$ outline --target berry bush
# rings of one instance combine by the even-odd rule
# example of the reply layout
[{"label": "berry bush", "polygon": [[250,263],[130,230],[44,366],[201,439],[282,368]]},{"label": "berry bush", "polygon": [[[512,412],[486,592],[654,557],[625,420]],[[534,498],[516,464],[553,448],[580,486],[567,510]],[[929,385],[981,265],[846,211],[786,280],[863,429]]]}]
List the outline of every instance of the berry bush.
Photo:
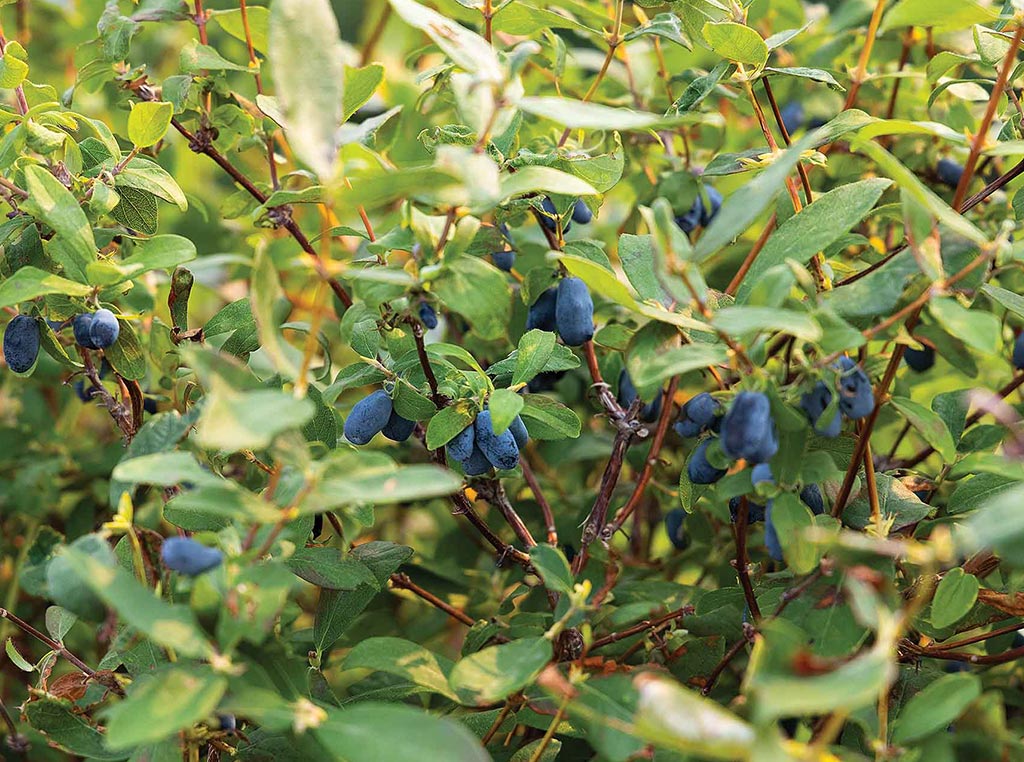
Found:
[{"label": "berry bush", "polygon": [[0,371],[0,713],[4,759],[523,762],[737,760],[1024,760],[1024,402],[1024,242],[1013,239],[1024,212],[1022,0],[189,0],[3,0],[0,7],[0,296],[4,367]]}]

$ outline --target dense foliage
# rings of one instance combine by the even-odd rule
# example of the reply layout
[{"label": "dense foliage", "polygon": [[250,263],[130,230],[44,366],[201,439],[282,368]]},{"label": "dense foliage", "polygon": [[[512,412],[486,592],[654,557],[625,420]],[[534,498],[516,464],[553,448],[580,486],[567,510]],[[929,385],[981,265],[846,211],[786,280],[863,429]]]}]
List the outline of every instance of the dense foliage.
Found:
[{"label": "dense foliage", "polygon": [[1012,238],[1024,210],[1024,115],[1019,94],[1024,2],[1004,0],[329,0],[0,0],[0,246],[3,365],[0,381],[0,637],[5,645],[0,683],[5,758],[39,760],[546,760],[1023,760],[1024,434],[1017,391],[1024,383],[1024,244]]}]

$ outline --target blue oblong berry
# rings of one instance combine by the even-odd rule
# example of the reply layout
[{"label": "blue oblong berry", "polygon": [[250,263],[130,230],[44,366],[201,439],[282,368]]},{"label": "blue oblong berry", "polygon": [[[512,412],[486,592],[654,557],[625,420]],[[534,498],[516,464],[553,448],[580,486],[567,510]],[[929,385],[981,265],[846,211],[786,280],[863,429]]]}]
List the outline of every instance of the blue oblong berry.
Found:
[{"label": "blue oblong berry", "polygon": [[924,348],[919,350],[911,347],[905,349],[903,358],[911,369],[918,372],[924,372],[934,366],[935,360],[935,350],[931,347],[924,344]]},{"label": "blue oblong berry", "polygon": [[525,448],[529,440],[529,434],[524,422],[522,421],[521,417],[517,415],[513,420],[509,427],[509,431],[511,431],[514,439],[519,449]]},{"label": "blue oblong berry", "polygon": [[692,438],[700,435],[705,428],[690,419],[684,417],[675,423],[673,427],[676,432],[683,438]]},{"label": "blue oblong berry", "polygon": [[780,111],[783,124],[788,134],[792,135],[804,125],[805,117],[803,106],[799,101],[790,101],[784,105]]},{"label": "blue oblong berry", "polygon": [[344,436],[352,443],[358,445],[365,445],[388,424],[393,408],[393,404],[388,394],[382,390],[377,390],[356,403],[344,424]]},{"label": "blue oblong berry", "polygon": [[705,189],[708,199],[708,203],[703,207],[701,215],[701,226],[706,228],[717,215],[723,203],[723,198],[720,192],[708,185]]},{"label": "blue oblong berry", "polygon": [[474,425],[475,431],[476,445],[494,467],[503,470],[515,468],[519,460],[519,450],[512,432],[508,429],[498,435],[494,432],[491,414],[489,410],[484,410],[478,415]]},{"label": "blue oblong berry", "polygon": [[558,334],[567,346],[579,346],[592,339],[594,332],[593,316],[594,312],[594,304],[587,286],[581,279],[574,277],[566,277],[558,284],[555,314]]},{"label": "blue oblong berry", "polygon": [[83,313],[76,316],[72,322],[73,333],[76,341],[79,345],[87,349],[96,349],[100,348],[94,344],[90,334],[93,317],[93,313]]},{"label": "blue oblong berry", "polygon": [[951,187],[957,188],[965,168],[955,161],[944,157],[937,162],[936,169],[936,173],[940,182]]},{"label": "blue oblong berry", "polygon": [[[753,502],[748,499],[748,524],[764,521],[765,515],[765,506]],[[741,504],[741,497],[732,497],[729,502],[729,506],[731,521],[735,523],[738,517]]]},{"label": "blue oblong berry", "polygon": [[588,206],[579,198],[575,203],[572,214],[572,220],[579,224],[588,224],[592,221],[593,215]]},{"label": "blue oblong berry", "polygon": [[[543,227],[552,233],[557,233],[559,222],[559,215],[556,207],[553,201],[549,197],[545,197],[542,202],[543,213],[538,216]],[[563,229],[563,233],[567,233],[571,229],[571,224],[565,223]]]},{"label": "blue oblong berry", "polygon": [[684,531],[684,525],[687,514],[682,508],[677,508],[670,511],[665,515],[664,522],[666,532],[671,543],[678,550],[685,550],[689,545],[689,540]]},{"label": "blue oblong berry", "polygon": [[736,459],[742,458],[751,463],[766,462],[777,452],[778,444],[774,421],[771,415],[770,402],[767,396],[759,392],[741,392],[736,397],[721,423],[721,438],[723,451],[728,457]]},{"label": "blue oblong berry", "polygon": [[421,302],[418,311],[420,319],[429,331],[438,327],[438,318],[435,310],[428,302]]},{"label": "blue oblong berry", "polygon": [[529,309],[526,324],[526,330],[536,329],[551,332],[557,331],[556,316],[556,311],[558,292],[556,288],[552,287],[541,293]]},{"label": "blue oblong berry", "polygon": [[815,432],[824,437],[833,438],[839,435],[842,425],[840,411],[836,409],[833,418],[824,425],[820,422],[820,418],[832,400],[832,392],[824,382],[818,381],[810,391],[802,395],[800,402],[800,406],[810,421]]},{"label": "blue oblong berry", "polygon": [[495,266],[502,271],[509,272],[513,269],[516,261],[516,251],[512,250],[503,250],[492,253],[492,260]]},{"label": "blue oblong berry", "polygon": [[1016,338],[1014,344],[1012,355],[1012,360],[1013,366],[1017,369],[1024,369],[1024,332],[1021,332]]},{"label": "blue oblong berry", "polygon": [[89,332],[92,343],[98,349],[104,349],[113,345],[118,339],[120,328],[117,319],[109,309],[101,309],[93,314]]},{"label": "blue oblong berry", "polygon": [[475,440],[474,426],[472,423],[464,429],[447,443],[447,453],[452,459],[460,462],[469,459],[473,452]]},{"label": "blue oblong berry", "polygon": [[761,484],[774,484],[775,482],[769,463],[762,463],[755,464],[751,470],[751,479],[752,483],[755,487]]},{"label": "blue oblong berry", "polygon": [[683,411],[687,418],[702,427],[710,425],[721,410],[721,404],[706,391],[695,396],[686,402],[684,406]]},{"label": "blue oblong berry", "polygon": [[161,554],[164,565],[169,569],[190,576],[196,576],[220,565],[224,559],[221,551],[215,548],[208,547],[190,538],[182,537],[172,537],[164,540],[162,547]]},{"label": "blue oblong berry", "polygon": [[492,467],[491,463],[479,447],[474,446],[469,458],[461,462],[464,471],[467,476],[479,476],[490,471]]},{"label": "blue oblong berry", "polygon": [[28,373],[36,363],[40,346],[40,338],[39,325],[33,317],[26,315],[17,315],[6,326],[3,338],[3,353],[6,364],[14,373]]},{"label": "blue oblong berry", "polygon": [[816,515],[821,515],[824,511],[824,499],[818,484],[808,484],[801,490],[800,497],[801,501]]},{"label": "blue oblong berry", "polygon": [[715,467],[707,458],[706,452],[713,439],[709,438],[700,442],[692,454],[687,465],[687,476],[692,483],[704,485],[715,483],[726,474],[726,470]]},{"label": "blue oblong berry", "polygon": [[765,541],[766,549],[769,555],[773,560],[782,562],[783,558],[783,553],[775,527],[772,518],[773,501],[768,501],[765,513]]},{"label": "blue oblong berry", "polygon": [[704,216],[704,210],[703,203],[699,191],[690,209],[682,215],[676,216],[675,221],[677,225],[684,233],[688,234],[697,228]]},{"label": "blue oblong berry", "polygon": [[[853,363],[848,358],[841,358],[841,366],[843,370],[838,380],[839,402],[839,410],[850,419],[857,419],[865,417],[871,413],[875,405],[872,386],[866,373],[857,365]],[[843,363],[844,359],[848,362]]]},{"label": "blue oblong berry", "polygon": [[393,408],[387,422],[381,430],[382,434],[389,439],[396,442],[404,442],[410,437],[415,428],[416,422],[406,419],[398,414]]}]

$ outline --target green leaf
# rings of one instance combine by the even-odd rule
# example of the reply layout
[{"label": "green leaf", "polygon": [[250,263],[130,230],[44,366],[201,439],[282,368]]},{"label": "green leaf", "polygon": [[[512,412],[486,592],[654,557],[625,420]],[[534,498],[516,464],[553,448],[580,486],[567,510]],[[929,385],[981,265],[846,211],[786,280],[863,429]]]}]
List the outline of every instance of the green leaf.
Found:
[{"label": "green leaf", "polygon": [[343,116],[345,72],[345,56],[335,15],[328,0],[274,0],[270,8],[268,60],[272,67],[276,84],[276,94],[286,122],[285,127],[289,142],[296,156],[322,179],[329,179],[333,174],[338,151],[337,132]]},{"label": "green leaf", "polygon": [[510,292],[506,276],[499,270],[481,259],[475,257],[461,256],[444,263],[441,276],[432,283],[432,290],[448,309],[462,315],[483,339],[496,339],[506,334],[510,305]]},{"label": "green leaf", "polygon": [[527,96],[519,99],[517,105],[523,111],[552,121],[568,128],[637,131],[671,127],[686,123],[690,124],[714,121],[714,117],[694,112],[688,112],[673,116],[667,116],[625,108],[617,108],[589,102],[556,96]]},{"label": "green leaf", "polygon": [[701,262],[730,243],[748,228],[772,203],[784,187],[786,177],[793,171],[803,152],[815,144],[816,138],[828,130],[827,126],[808,134],[776,158],[768,169],[725,199],[720,210],[697,243],[694,255],[697,262]]},{"label": "green leaf", "polygon": [[519,341],[517,352],[515,369],[512,379],[512,386],[527,383],[544,369],[555,348],[555,335],[550,332],[533,329],[524,334]]},{"label": "green leaf", "polygon": [[[7,48],[0,60],[0,89],[13,89],[21,85],[25,80],[29,71],[29,67],[25,60],[24,50],[18,42],[12,42]],[[20,55],[14,54],[20,51]]]},{"label": "green leaf", "polygon": [[218,384],[209,390],[203,410],[197,425],[196,433],[199,444],[207,449],[222,449],[233,453],[243,449],[260,449],[269,445],[277,435],[285,431],[299,429],[313,417],[316,407],[309,399],[297,399],[290,393],[273,389],[238,392],[223,384]]},{"label": "green leaf", "polygon": [[970,612],[976,602],[980,584],[975,576],[967,573],[960,567],[954,567],[944,574],[937,587],[931,605],[931,622],[935,628],[945,628],[956,623]]},{"label": "green leaf", "polygon": [[755,744],[755,732],[751,726],[713,701],[664,677],[648,673],[635,679],[639,696],[635,719],[635,734],[646,741],[688,756],[732,760],[748,758]]},{"label": "green leaf", "polygon": [[69,547],[64,552],[79,578],[108,606],[116,610],[122,620],[161,646],[174,649],[179,655],[206,658],[213,654],[213,649],[200,628],[192,610],[180,604],[171,604],[159,598],[150,590],[144,587],[128,572],[119,566],[108,566],[82,551]]},{"label": "green leaf", "polygon": [[897,744],[908,744],[943,729],[959,717],[982,693],[982,684],[978,676],[970,673],[955,673],[942,676],[917,693],[904,704],[893,726],[892,743]]},{"label": "green leaf", "polygon": [[[933,511],[931,506],[923,502],[908,488],[900,480],[886,474],[876,474],[880,514],[883,520],[889,520],[893,522],[891,530],[896,531],[919,521]],[[871,510],[865,486],[844,509],[843,519],[846,524],[858,529],[866,527],[871,519]]]},{"label": "green leaf", "polygon": [[[254,73],[259,70],[251,69],[247,66],[240,65],[226,59],[214,48],[208,45],[204,45],[193,39],[185,44],[180,53],[179,64],[182,71],[193,73],[199,73],[204,70],[249,72]],[[309,49],[305,48],[304,52],[309,54]]]},{"label": "green leaf", "polygon": [[721,56],[737,63],[753,64],[757,68],[762,67],[767,60],[769,53],[768,47],[759,33],[750,27],[732,22],[706,22],[703,28],[704,37],[711,49]]},{"label": "green leaf", "polygon": [[485,705],[500,701],[531,683],[552,658],[552,642],[542,637],[520,639],[506,644],[485,648],[466,657],[456,663],[450,674],[450,685],[464,703],[474,705]]},{"label": "green leaf", "polygon": [[788,309],[767,307],[734,306],[725,308],[716,312],[711,321],[713,326],[733,337],[763,331],[777,331],[810,341],[818,341],[822,336],[821,326],[809,314]]},{"label": "green leaf", "polygon": [[646,23],[633,29],[624,36],[624,41],[628,42],[643,36],[656,36],[673,42],[691,51],[692,45],[684,33],[679,17],[673,13],[660,13]]},{"label": "green leaf", "polygon": [[532,165],[523,168],[513,174],[506,174],[501,177],[501,199],[506,200],[524,194],[538,192],[548,192],[574,196],[596,195],[597,191],[590,183],[574,175],[549,167]]},{"label": "green leaf", "polygon": [[110,216],[130,230],[143,235],[153,235],[158,229],[158,206],[156,198],[149,193],[125,186],[117,192],[118,202],[110,212]]},{"label": "green leaf", "polygon": [[362,584],[374,584],[375,578],[367,566],[355,558],[343,554],[338,548],[326,547],[308,547],[297,549],[293,555],[286,559],[286,564],[295,575],[321,588],[344,590],[353,590]]},{"label": "green leaf", "polygon": [[942,455],[946,462],[953,462],[956,458],[956,445],[945,423],[938,414],[911,400],[903,397],[894,397],[889,401],[907,420],[924,439]]},{"label": "green leaf", "polygon": [[82,717],[71,710],[71,702],[43,697],[26,703],[24,710],[30,724],[37,730],[45,733],[48,741],[67,753],[93,760],[105,760],[110,761],[123,760],[128,756],[127,752],[119,752],[108,749],[105,743],[105,736]]},{"label": "green leaf", "polygon": [[559,593],[572,593],[574,581],[568,561],[560,550],[549,545],[542,544],[534,546],[530,550],[531,562],[549,590]]},{"label": "green leaf", "polygon": [[869,213],[892,181],[882,178],[874,178],[843,185],[819,196],[808,206],[782,223],[770,237],[737,290],[737,302],[745,303],[753,289],[769,268],[791,259],[803,264],[846,234]]},{"label": "green leaf", "polygon": [[915,26],[934,28],[936,32],[944,32],[969,28],[976,24],[987,24],[993,21],[996,17],[992,10],[972,0],[901,0],[888,10],[883,18],[881,30],[885,31],[902,27]]},{"label": "green leaf", "polygon": [[964,308],[954,297],[930,299],[928,307],[931,314],[946,331],[968,345],[986,354],[994,355],[999,352],[1000,342],[1000,319],[991,313]]},{"label": "green leaf", "polygon": [[494,48],[485,39],[442,14],[411,0],[390,0],[393,10],[409,25],[428,35],[439,48],[460,68],[475,75],[480,82],[496,84],[504,81],[505,75]]},{"label": "green leaf", "polygon": [[414,759],[423,757],[426,749],[434,758],[448,762],[490,762],[490,756],[482,747],[479,740],[461,723],[431,715],[414,707],[364,701],[342,710],[329,708],[327,720],[312,731],[324,747],[331,750],[332,758],[349,762],[377,762],[388,759]]},{"label": "green leaf", "polygon": [[976,509],[1005,492],[1013,489],[1020,483],[1016,480],[995,474],[982,473],[968,479],[964,479],[958,482],[955,490],[949,498],[946,509],[949,514],[965,513]]},{"label": "green leaf", "polygon": [[198,485],[219,485],[228,483],[200,466],[192,453],[180,451],[147,454],[124,460],[115,467],[111,475],[114,480],[130,484],[150,484],[164,487],[175,486],[185,482],[191,482]]},{"label": "green leaf", "polygon": [[86,296],[93,290],[89,287],[66,279],[31,266],[24,266],[17,270],[11,277],[0,283],[0,308],[13,306],[49,294],[61,294],[80,297]]},{"label": "green leaf", "polygon": [[390,637],[373,637],[360,641],[345,657],[344,666],[346,670],[359,668],[375,670],[398,676],[455,701],[459,698],[449,686],[448,676],[452,668],[452,662],[444,657],[436,655],[422,646],[403,639]]},{"label": "green leaf", "polygon": [[820,556],[818,548],[808,540],[805,534],[814,524],[814,517],[809,509],[793,493],[784,493],[776,497],[772,505],[772,521],[781,544],[785,560],[795,574],[805,574],[817,567]]},{"label": "green leaf", "polygon": [[1020,296],[1015,293],[994,285],[986,283],[981,286],[980,290],[996,302],[1017,316],[1024,318],[1024,297]]},{"label": "green leaf", "polygon": [[22,203],[21,208],[38,218],[53,229],[62,245],[64,254],[62,263],[67,274],[76,280],[85,282],[85,267],[96,258],[96,246],[88,219],[73,194],[42,166],[33,164],[25,167],[25,188],[30,197]]},{"label": "green leaf", "polygon": [[524,395],[525,403],[521,415],[532,438],[541,440],[575,438],[581,434],[581,422],[575,412],[553,399],[544,395],[529,395]]},{"label": "green leaf", "polygon": [[488,407],[492,415],[492,426],[496,434],[500,434],[507,430],[513,420],[517,417],[524,407],[524,401],[522,396],[508,389],[497,389],[489,396]]},{"label": "green leaf", "polygon": [[831,73],[822,69],[803,67],[766,67],[764,71],[776,74],[780,74],[804,79],[808,79],[826,84],[830,89],[842,92],[846,89],[837,81]]},{"label": "green leaf", "polygon": [[644,362],[633,377],[634,383],[638,389],[652,388],[672,377],[728,362],[728,352],[726,346],[719,344],[688,344],[659,354],[652,362]]},{"label": "green leaf", "polygon": [[286,300],[273,260],[262,246],[256,253],[253,263],[250,299],[252,313],[256,323],[261,348],[268,357],[277,371],[287,378],[292,379],[298,375],[301,358],[297,351],[285,342],[280,330],[279,305]]},{"label": "green leaf", "polygon": [[989,550],[999,555],[1005,563],[1018,566],[1024,563],[1024,513],[1020,509],[1021,501],[1024,497],[1024,485],[1018,485],[1000,492],[988,500],[962,523],[957,538],[958,547],[968,551]]},{"label": "green leaf", "polygon": [[[255,50],[266,52],[268,48],[269,10],[263,6],[247,5],[247,17],[250,36]],[[244,42],[246,38],[246,28],[239,8],[207,11],[210,19],[218,23],[222,29],[233,37]]]},{"label": "green leaf", "polygon": [[184,193],[172,176],[158,164],[142,157],[135,157],[115,178],[115,187],[130,187],[147,192],[169,203],[175,204],[183,212],[189,207]]},{"label": "green leaf", "polygon": [[175,110],[171,103],[158,101],[143,101],[134,103],[128,117],[128,136],[136,148],[146,148],[154,145],[162,139],[168,131]]},{"label": "green leaf", "polygon": [[195,246],[188,238],[169,234],[156,236],[140,243],[135,249],[132,255],[121,261],[107,260],[90,264],[86,270],[92,282],[104,285],[112,285],[133,279],[146,272],[154,270],[169,270],[196,258],[197,254]]},{"label": "green leaf", "polygon": [[343,94],[343,110],[342,121],[347,122],[355,113],[359,109],[371,99],[374,93],[384,79],[384,67],[380,64],[374,63],[360,68],[346,67]]},{"label": "green leaf", "polygon": [[228,685],[227,678],[217,674],[208,666],[193,665],[189,666],[171,666],[133,682],[123,700],[118,702],[107,711],[107,745],[113,749],[130,749],[141,744],[153,743],[174,735],[213,714]]}]

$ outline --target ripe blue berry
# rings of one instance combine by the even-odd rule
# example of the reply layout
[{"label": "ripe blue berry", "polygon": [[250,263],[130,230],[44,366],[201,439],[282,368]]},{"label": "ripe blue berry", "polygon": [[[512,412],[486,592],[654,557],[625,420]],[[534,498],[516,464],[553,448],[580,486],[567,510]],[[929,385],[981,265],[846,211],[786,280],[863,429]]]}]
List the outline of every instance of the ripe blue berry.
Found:
[{"label": "ripe blue berry", "polygon": [[816,516],[824,513],[824,500],[818,484],[808,484],[802,490],[800,494],[800,498]]},{"label": "ripe blue berry", "polygon": [[839,408],[843,414],[852,419],[862,418],[870,414],[874,408],[875,402],[870,380],[865,372],[848,358],[840,358],[840,366],[842,372],[838,380],[839,400]]},{"label": "ripe blue berry", "polygon": [[574,206],[572,214],[572,220],[579,224],[589,224],[593,217],[592,213],[587,205],[582,200],[578,199]]},{"label": "ripe blue berry", "polygon": [[478,415],[474,425],[476,445],[494,467],[503,470],[515,468],[519,460],[519,450],[514,436],[509,428],[499,435],[494,432],[491,414],[489,410],[484,410]]},{"label": "ripe blue berry", "polygon": [[830,422],[823,424],[819,420],[832,400],[832,392],[824,382],[818,381],[812,390],[801,396],[800,405],[811,423],[815,432],[824,437],[833,438],[839,435],[841,428],[841,417],[838,408]]},{"label": "ripe blue berry", "polygon": [[687,465],[687,474],[691,483],[704,485],[715,483],[726,474],[726,470],[718,468],[711,464],[707,458],[706,452],[713,439],[709,438],[700,442],[692,454]]},{"label": "ripe blue berry", "polygon": [[164,565],[169,569],[190,576],[196,576],[220,565],[223,560],[223,555],[219,549],[207,547],[190,538],[182,537],[173,537],[165,539],[162,546],[161,555]]},{"label": "ripe blue berry", "polygon": [[684,528],[684,523],[687,515],[685,511],[679,507],[668,512],[665,516],[664,522],[667,535],[673,546],[678,550],[685,550],[689,545],[689,538],[685,535]]},{"label": "ripe blue berry", "polygon": [[[543,212],[539,217],[541,223],[543,227],[552,233],[557,233],[559,222],[559,215],[556,207],[554,203],[549,197],[545,197],[542,203]],[[566,223],[563,228],[563,233],[567,233],[571,227],[571,224]]]},{"label": "ripe blue berry", "polygon": [[475,440],[474,425],[470,424],[447,443],[447,454],[454,460],[462,462],[467,460],[472,456]]},{"label": "ripe blue berry", "polygon": [[526,447],[529,440],[529,434],[525,425],[520,416],[516,416],[511,423],[509,428],[518,447],[521,450]]},{"label": "ripe blue berry", "polygon": [[98,349],[91,337],[91,329],[93,318],[93,313],[83,313],[76,316],[72,322],[73,333],[76,341],[79,345],[87,349]]},{"label": "ripe blue berry", "polygon": [[516,251],[512,250],[495,251],[492,255],[492,260],[495,266],[502,271],[509,272],[513,269],[516,261]]},{"label": "ripe blue berry", "polygon": [[683,410],[685,416],[698,425],[704,427],[709,426],[721,409],[720,403],[716,400],[707,392],[703,392],[693,397],[685,403]]},{"label": "ripe blue berry", "polygon": [[684,417],[675,423],[673,427],[676,432],[683,438],[691,438],[699,436],[705,428],[690,419]]},{"label": "ripe blue berry", "polygon": [[772,501],[768,501],[766,508],[765,519],[765,544],[769,555],[773,560],[781,562],[783,559],[783,553],[776,529],[772,520]]},{"label": "ripe blue berry", "polygon": [[907,347],[904,352],[904,359],[909,367],[913,370],[919,372],[923,372],[933,367],[935,360],[935,353],[932,347],[924,345],[924,348],[919,350],[911,347]]},{"label": "ripe blue berry", "polygon": [[[764,521],[765,515],[765,506],[754,503],[748,499],[748,524]],[[729,502],[730,515],[733,523],[737,521],[741,504],[741,497],[732,497]]]},{"label": "ripe blue berry", "polygon": [[705,188],[707,196],[708,204],[704,205],[701,213],[701,225],[706,228],[715,217],[719,211],[723,202],[723,198],[720,192],[709,186]]},{"label": "ripe blue berry", "polygon": [[592,298],[586,285],[581,279],[574,277],[563,278],[558,287],[555,313],[557,330],[563,342],[569,346],[579,346],[590,340],[594,333],[593,317],[594,307]]},{"label": "ripe blue berry", "polygon": [[410,437],[415,428],[416,422],[403,418],[393,408],[387,422],[382,429],[381,433],[390,440],[397,442],[404,442]]},{"label": "ripe blue berry", "polygon": [[470,457],[462,462],[463,470],[467,476],[479,476],[491,470],[492,465],[486,456],[479,447],[474,446]]},{"label": "ripe blue berry", "polygon": [[382,390],[377,390],[358,402],[353,408],[344,424],[344,436],[352,443],[358,445],[365,445],[388,424],[393,410],[393,404],[387,393]]},{"label": "ripe blue berry", "polygon": [[419,316],[421,321],[428,330],[432,330],[438,327],[438,318],[435,310],[428,302],[421,302],[419,309]]},{"label": "ripe blue berry", "polygon": [[964,171],[964,167],[952,159],[946,158],[942,158],[937,162],[936,169],[936,173],[940,182],[950,187],[957,187]]},{"label": "ripe blue berry", "polygon": [[780,114],[787,133],[791,135],[801,128],[805,121],[805,116],[802,104],[798,101],[790,101],[780,110]]},{"label": "ripe blue berry", "polygon": [[752,483],[755,487],[760,484],[774,484],[775,482],[769,463],[757,463],[751,470],[751,479]]},{"label": "ripe blue berry", "polygon": [[118,321],[112,312],[107,309],[101,309],[93,314],[89,331],[92,344],[98,349],[104,349],[113,345],[117,340],[120,329]]},{"label": "ripe blue berry", "polygon": [[526,330],[536,329],[551,332],[557,331],[556,316],[556,311],[558,292],[556,288],[552,287],[541,293],[528,312]]},{"label": "ripe blue berry", "polygon": [[1019,370],[1024,369],[1024,330],[1015,339],[1012,357],[1012,362],[1014,367]]},{"label": "ripe blue berry", "polygon": [[5,329],[3,339],[3,351],[5,362],[14,373],[28,373],[35,365],[38,355],[40,344],[39,325],[33,317],[26,315],[18,315],[9,322]]},{"label": "ripe blue berry", "polygon": [[742,458],[753,464],[765,462],[771,459],[778,450],[778,441],[768,397],[760,392],[742,392],[735,397],[731,407],[722,420],[721,427],[722,449],[728,457],[736,459]]},{"label": "ripe blue berry", "polygon": [[[623,369],[620,373],[617,400],[622,408],[628,409],[639,396],[627,371]],[[646,403],[642,406],[638,414],[639,421],[652,422],[658,418],[661,408],[663,393],[660,389],[653,402]]]},{"label": "ripe blue berry", "polygon": [[684,233],[688,234],[695,230],[700,223],[704,215],[703,202],[699,193],[698,193],[690,209],[682,215],[676,216],[675,221],[677,225]]}]

